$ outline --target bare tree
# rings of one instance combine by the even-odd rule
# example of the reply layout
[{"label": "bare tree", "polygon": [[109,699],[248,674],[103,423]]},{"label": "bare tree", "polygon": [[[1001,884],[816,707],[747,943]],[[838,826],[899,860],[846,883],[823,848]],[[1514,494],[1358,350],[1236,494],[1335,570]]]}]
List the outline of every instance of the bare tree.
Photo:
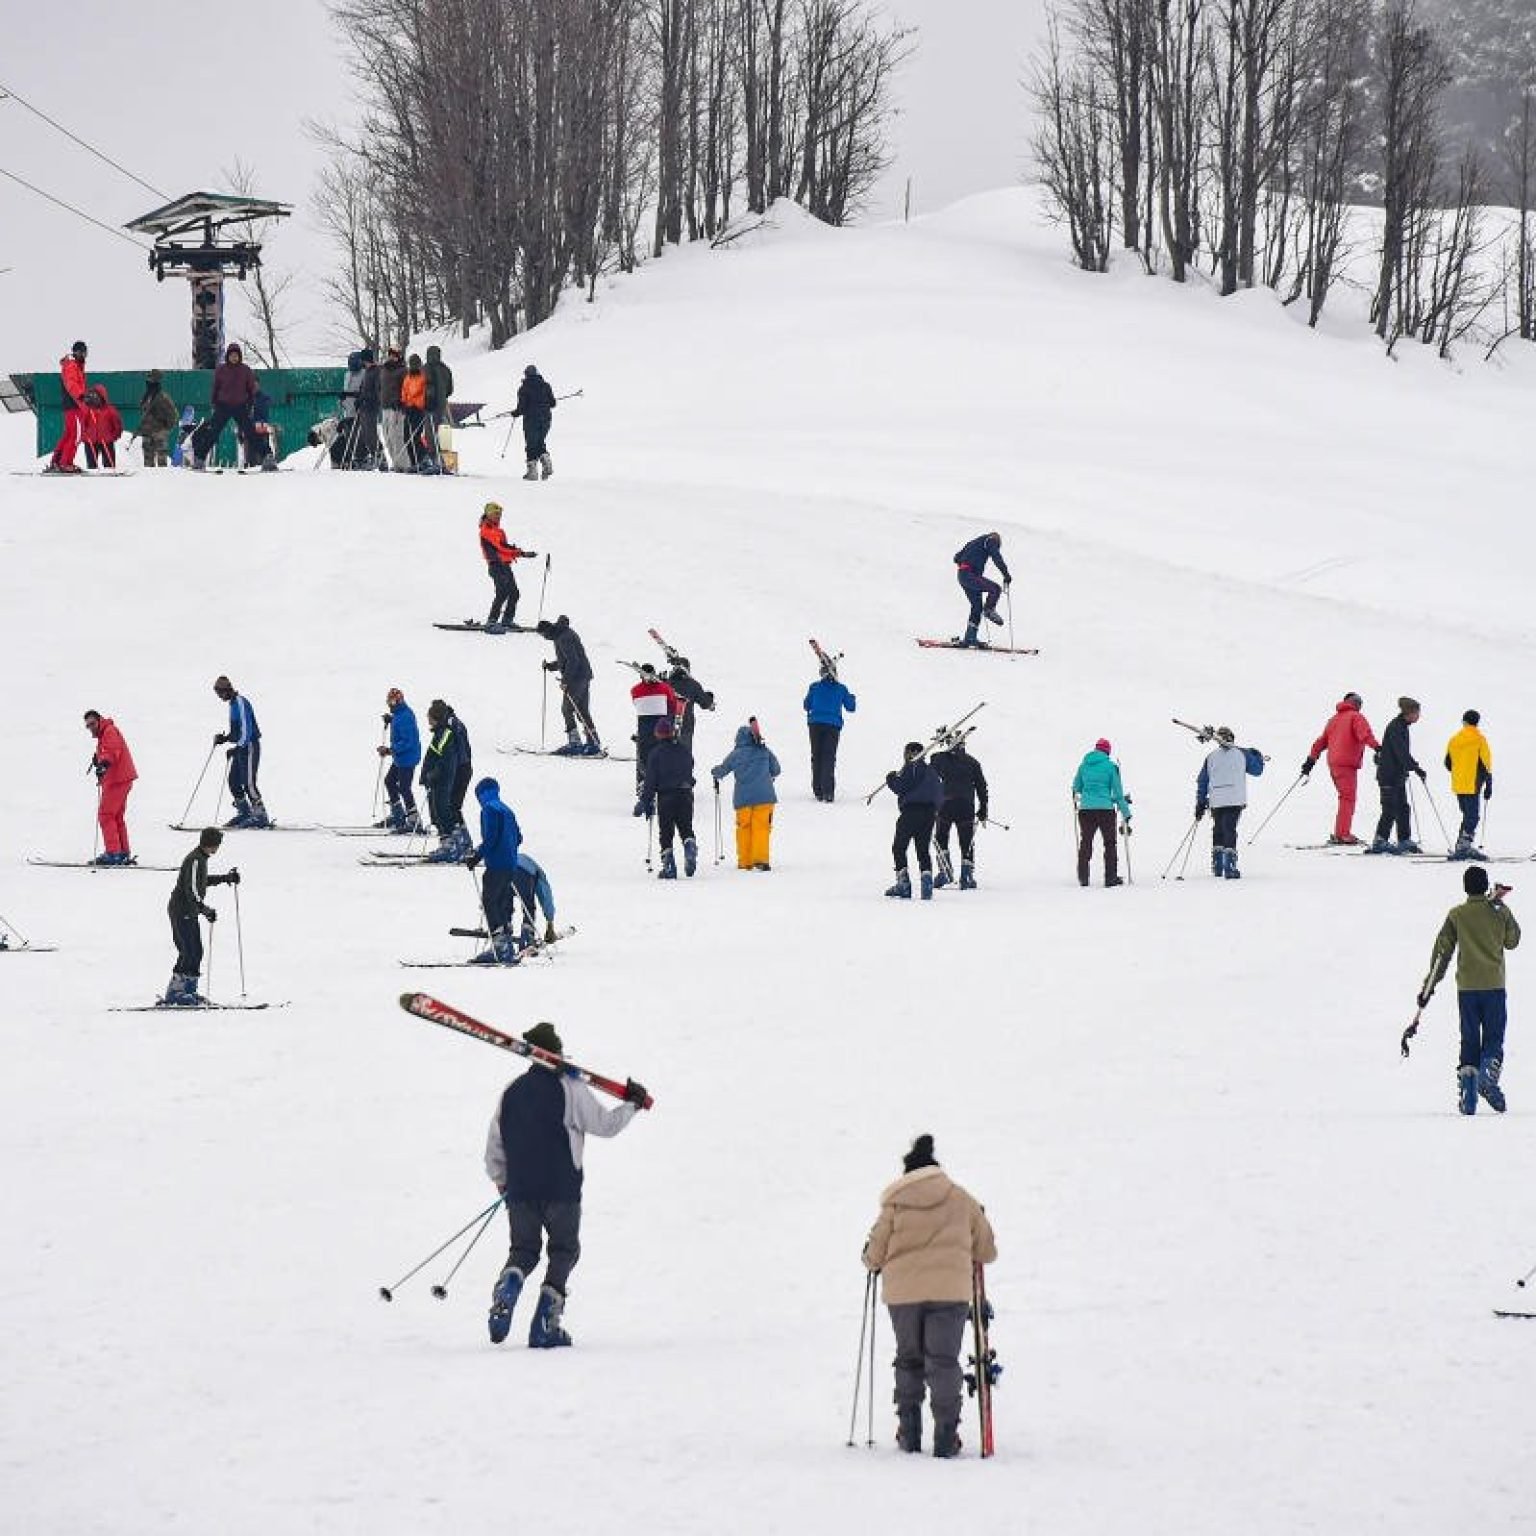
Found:
[{"label": "bare tree", "polygon": [[[288,328],[287,301],[295,279],[293,273],[274,269],[264,261],[252,270],[247,280],[246,296],[254,334],[240,338],[244,347],[262,368],[282,368],[284,359],[283,336]],[[232,166],[221,169],[221,177],[231,192],[246,198],[259,198],[254,167],[237,157]],[[252,219],[234,226],[244,238],[255,243],[262,243],[278,223],[277,219]]]},{"label": "bare tree", "polygon": [[1507,136],[1506,150],[1517,223],[1513,265],[1510,273],[1515,295],[1516,327],[1520,338],[1529,341],[1536,340],[1536,242],[1532,239],[1533,203],[1536,199],[1536,113],[1533,109],[1533,90],[1528,87],[1522,92],[1520,117]]},{"label": "bare tree", "polygon": [[1158,147],[1158,213],[1174,282],[1183,282],[1199,247],[1202,134],[1206,108],[1205,61],[1208,44],[1203,23],[1204,0],[1153,0],[1149,38],[1149,96],[1156,123]]}]

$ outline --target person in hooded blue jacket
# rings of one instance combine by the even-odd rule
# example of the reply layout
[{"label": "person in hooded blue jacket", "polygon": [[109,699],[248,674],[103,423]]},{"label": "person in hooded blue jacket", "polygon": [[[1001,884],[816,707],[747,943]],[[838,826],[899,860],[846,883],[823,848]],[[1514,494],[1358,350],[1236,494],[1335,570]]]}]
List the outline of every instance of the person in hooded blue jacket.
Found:
[{"label": "person in hooded blue jacket", "polygon": [[[1011,586],[1011,574],[1001,554],[1001,535],[995,531],[973,538],[953,556],[958,581],[970,602],[966,631],[961,644],[970,648],[984,645],[978,638],[979,622],[984,615],[989,622],[1000,625],[1004,623],[995,606],[1004,588]],[[984,575],[989,558],[1003,576],[1002,586]]]},{"label": "person in hooded blue jacket", "polygon": [[389,741],[377,748],[378,756],[392,760],[384,780],[389,806],[388,815],[376,825],[380,828],[403,833],[415,833],[420,825],[412,784],[415,768],[421,763],[422,751],[417,718],[400,689],[391,687],[387,695],[388,712],[381,718],[389,733]]},{"label": "person in hooded blue jacket", "polygon": [[717,795],[722,778],[734,775],[733,804],[735,811],[738,868],[767,872],[771,869],[770,845],[774,807],[777,797],[773,782],[781,772],[780,763],[762,737],[753,716],[747,725],[738,728],[733,749],[711,772]]},{"label": "person in hooded blue jacket", "polygon": [[821,664],[819,680],[809,687],[803,703],[809,729],[813,794],[818,801],[831,804],[835,798],[835,766],[845,710],[850,713],[857,711],[856,696],[839,681],[835,661],[830,657]]},{"label": "person in hooded blue jacket", "polygon": [[490,948],[475,958],[474,964],[517,964],[518,956],[512,926],[519,849],[523,838],[514,811],[501,799],[499,781],[487,776],[476,784],[474,792],[480,807],[481,841],[463,862],[472,869],[483,862],[485,870],[481,888],[481,900],[490,940]]}]

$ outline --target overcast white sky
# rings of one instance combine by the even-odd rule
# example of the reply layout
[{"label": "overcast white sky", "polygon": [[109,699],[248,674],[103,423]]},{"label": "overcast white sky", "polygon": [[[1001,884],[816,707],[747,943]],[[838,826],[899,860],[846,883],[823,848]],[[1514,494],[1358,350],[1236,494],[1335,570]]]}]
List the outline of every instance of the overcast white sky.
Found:
[{"label": "overcast white sky", "polygon": [[[351,87],[322,0],[279,0],[262,8],[149,0],[125,8],[119,0],[74,0],[40,13],[34,0],[0,0],[0,86],[9,88],[170,196],[225,187],[220,171],[239,157],[256,168],[261,194],[295,204],[295,215],[270,241],[267,254],[274,269],[300,269],[304,286],[291,305],[305,350],[323,351],[332,330],[312,278],[329,264],[330,253],[309,219],[310,193],[320,154],[302,131],[305,119],[346,119]],[[1045,0],[883,0],[882,8],[917,31],[915,50],[899,81],[894,163],[869,216],[897,216],[909,175],[915,212],[931,211],[962,195],[1015,182],[1023,169],[1025,129],[1020,81],[1029,48],[1041,29]],[[92,364],[102,370],[183,364],[189,354],[189,299],[184,281],[155,282],[141,251],[55,207],[0,174],[0,339],[0,373],[50,369],[77,336],[90,342]],[[114,227],[152,209],[161,199],[98,161],[10,100],[0,99],[0,169],[26,179]]]}]

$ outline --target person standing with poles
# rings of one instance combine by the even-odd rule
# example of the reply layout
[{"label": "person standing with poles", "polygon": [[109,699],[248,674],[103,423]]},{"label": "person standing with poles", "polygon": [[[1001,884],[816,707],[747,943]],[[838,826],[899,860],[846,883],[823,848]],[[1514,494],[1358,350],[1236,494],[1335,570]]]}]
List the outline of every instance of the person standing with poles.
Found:
[{"label": "person standing with poles", "polygon": [[1212,813],[1212,874],[1218,878],[1241,879],[1237,863],[1237,827],[1247,802],[1246,777],[1262,775],[1264,760],[1258,749],[1236,746],[1234,732],[1223,725],[1214,732],[1216,745],[1204,761],[1197,777],[1196,822],[1203,818],[1208,808]]},{"label": "person standing with poles", "polygon": [[[960,644],[966,647],[982,647],[985,643],[978,639],[978,629],[982,616],[995,625],[1002,625],[1004,621],[997,611],[996,604],[1004,588],[1011,586],[1011,574],[1001,552],[1001,535],[995,531],[973,538],[952,557],[957,568],[957,578],[970,603],[966,629]],[[985,576],[984,571],[989,559],[1003,576],[1002,586]]]},{"label": "person standing with poles", "polygon": [[537,551],[523,549],[508,540],[502,529],[503,507],[493,500],[485,504],[479,527],[480,546],[494,590],[493,600],[484,627],[487,633],[498,634],[517,629],[515,614],[520,595],[513,571],[517,559],[536,557]]},{"label": "person standing with poles", "polygon": [[1112,746],[1108,739],[1099,737],[1092,750],[1085,755],[1074,777],[1072,788],[1078,823],[1077,874],[1080,887],[1089,886],[1094,839],[1096,835],[1102,838],[1104,853],[1104,887],[1109,888],[1123,884],[1118,872],[1117,810],[1128,832],[1132,815],[1130,799],[1124,792],[1119,766],[1112,758]]},{"label": "person standing with poles", "polygon": [[471,852],[471,841],[463,820],[462,809],[472,771],[472,758],[468,734],[449,704],[439,698],[429,704],[427,715],[431,735],[423,759],[422,782],[428,794],[430,816],[439,836],[439,846],[426,856],[429,862],[458,862]]},{"label": "person standing with poles", "polygon": [[1319,758],[1325,755],[1337,795],[1337,811],[1334,829],[1327,839],[1328,845],[1355,846],[1361,842],[1352,832],[1352,821],[1357,799],[1358,775],[1366,747],[1379,750],[1380,744],[1361,710],[1364,702],[1358,693],[1348,692],[1336,705],[1334,715],[1314,742],[1301,768],[1301,776],[1308,779]]},{"label": "person standing with poles", "polygon": [[857,712],[857,697],[839,680],[835,658],[822,652],[819,678],[808,687],[803,704],[809,732],[813,794],[819,802],[834,803],[836,761],[845,713]]},{"label": "person standing with poles", "polygon": [[1474,1115],[1480,1095],[1497,1114],[1508,1107],[1499,1083],[1502,1068],[1507,1015],[1505,952],[1517,948],[1521,935],[1519,924],[1503,900],[1511,887],[1496,884],[1490,894],[1487,870],[1476,864],[1463,872],[1463,887],[1467,900],[1450,910],[1435,940],[1429,971],[1416,999],[1420,1010],[1426,1007],[1455,955],[1461,1045],[1458,1066],[1458,1108],[1463,1115]]},{"label": "person standing with poles", "polygon": [[959,1455],[963,1379],[959,1359],[972,1299],[975,1266],[996,1262],[996,1238],[982,1206],[963,1188],[951,1180],[937,1162],[932,1135],[919,1135],[902,1159],[903,1175],[881,1192],[880,1213],[864,1245],[862,1259],[867,1271],[879,1274],[896,1341],[894,1402],[897,1410],[897,1446],[906,1453],[922,1452],[922,1408],[926,1389],[934,1423],[933,1456],[946,1459]]},{"label": "person standing with poles", "polygon": [[386,359],[377,371],[382,438],[390,469],[395,472],[410,472],[413,466],[409,461],[406,448],[404,407],[402,401],[402,390],[407,369],[401,347],[391,345],[386,351]]},{"label": "person standing with poles", "polygon": [[551,478],[553,470],[546,442],[552,425],[552,413],[557,403],[553,390],[534,365],[530,364],[525,368],[517,393],[516,405],[511,414],[514,420],[521,418],[523,422],[526,466],[524,480],[533,481]]},{"label": "person standing with poles", "polygon": [[126,865],[133,862],[125,817],[126,803],[137,776],[132,756],[115,722],[91,708],[84,713],[84,724],[96,742],[90,765],[98,784],[98,820],[104,850],[93,862],[102,866]]},{"label": "person standing with poles", "polygon": [[690,746],[674,728],[670,720],[664,719],[657,722],[653,749],[648,757],[634,815],[648,818],[659,813],[659,836],[661,855],[660,880],[676,880],[677,874],[673,845],[676,836],[682,839],[685,876],[692,877],[697,869],[697,844],[693,823],[694,797],[694,761]]},{"label": "person standing with poles", "polygon": [[220,675],[213,685],[215,694],[229,706],[229,730],[214,735],[214,745],[228,744],[228,785],[236,814],[225,824],[226,828],[243,829],[267,829],[271,824],[257,783],[261,754],[261,734],[251,703],[236,690],[227,676]]},{"label": "person standing with poles", "polygon": [[778,799],[773,782],[781,772],[780,762],[763,739],[756,718],[752,717],[747,724],[737,729],[733,750],[711,770],[717,796],[721,779],[734,775],[733,805],[735,811],[737,868],[767,872],[771,870],[770,849],[774,807]]},{"label": "person standing with poles", "polygon": [[76,455],[84,440],[89,414],[86,396],[89,385],[86,372],[88,345],[83,340],[74,342],[69,353],[60,359],[61,400],[63,408],[62,428],[45,473],[79,474],[83,472],[75,462]]},{"label": "person standing with poles", "polygon": [[486,869],[481,886],[481,902],[491,947],[474,957],[473,964],[518,964],[518,945],[513,935],[512,922],[516,895],[514,881],[522,838],[515,812],[501,800],[499,781],[485,776],[474,788],[480,808],[481,841],[463,861],[472,870],[483,861]]},{"label": "person standing with poles", "polygon": [[242,348],[232,343],[225,349],[224,360],[214,372],[211,396],[212,413],[209,419],[196,429],[192,437],[193,469],[203,471],[227,424],[234,422],[238,439],[245,446],[250,464],[261,463],[266,451],[255,434],[252,410],[259,387],[255,373],[244,363]]},{"label": "person standing with poles", "polygon": [[928,759],[943,785],[943,799],[938,810],[934,831],[938,870],[934,878],[934,889],[943,888],[954,881],[954,867],[950,859],[948,845],[951,828],[956,832],[960,857],[959,889],[975,890],[975,831],[978,819],[985,825],[988,815],[989,789],[982,765],[967,749],[968,728],[955,734],[951,744]]},{"label": "person standing with poles", "polygon": [[[547,1239],[548,1261],[528,1337],[529,1348],[550,1349],[573,1343],[562,1324],[570,1276],[580,1256],[585,1135],[614,1137],[627,1127],[648,1098],[645,1087],[632,1079],[626,1081],[623,1102],[605,1110],[587,1085],[536,1058],[526,1072],[508,1084],[488,1130],[484,1161],[486,1172],[505,1200],[510,1230],[509,1257],[494,1285],[488,1319],[489,1340],[496,1345],[507,1339],[515,1306]],[[522,1036],[529,1045],[562,1056],[562,1040],[551,1022],[538,1022]]]},{"label": "person standing with poles", "polygon": [[1479,795],[1485,801],[1492,798],[1493,786],[1491,746],[1480,728],[1480,712],[1471,708],[1463,713],[1463,726],[1448,742],[1443,764],[1451,775],[1451,787],[1461,811],[1462,819],[1456,842],[1449,856],[1456,860],[1479,860],[1486,856],[1473,845],[1480,818]]},{"label": "person standing with poles", "polygon": [[[1376,754],[1376,775],[1381,801],[1381,812],[1372,843],[1365,851],[1370,854],[1418,854],[1422,849],[1412,835],[1412,820],[1407,781],[1410,774],[1416,774],[1422,784],[1426,782],[1426,772],[1415,760],[1410,750],[1409,729],[1420,719],[1420,704],[1410,696],[1398,698],[1399,712],[1384,730],[1381,747]],[[1395,844],[1390,839],[1395,829],[1397,840]]]},{"label": "person standing with poles", "polygon": [[540,620],[536,627],[539,635],[554,644],[555,658],[542,664],[544,671],[559,673],[562,692],[562,718],[567,738],[565,746],[555,749],[554,755],[576,755],[599,756],[603,749],[591,716],[590,691],[593,675],[591,664],[579,634],[572,629],[568,617],[562,614],[552,621]]},{"label": "person standing with poles", "polygon": [[387,712],[381,719],[388,731],[389,741],[377,747],[378,757],[390,759],[390,765],[384,780],[389,806],[386,818],[376,824],[379,828],[401,833],[415,833],[421,826],[412,785],[415,770],[422,760],[422,748],[417,717],[399,688],[391,687],[387,694]]},{"label": "person standing with poles", "polygon": [[914,846],[919,869],[921,900],[930,901],[934,889],[931,862],[931,841],[936,814],[944,796],[943,781],[925,756],[923,743],[909,742],[904,748],[902,769],[886,774],[886,786],[897,796],[898,814],[892,848],[896,882],[883,893],[888,897],[910,900],[912,889],[907,860],[908,845]]},{"label": "person standing with poles", "polygon": [[208,886],[222,884],[238,887],[240,880],[238,868],[221,875],[208,875],[209,858],[220,849],[224,835],[217,827],[206,827],[200,834],[198,844],[182,861],[167,909],[176,951],[175,967],[164,996],[160,1001],[162,1006],[207,1007],[210,1001],[196,992],[204,953],[199,918],[215,923],[218,914],[204,900]]}]

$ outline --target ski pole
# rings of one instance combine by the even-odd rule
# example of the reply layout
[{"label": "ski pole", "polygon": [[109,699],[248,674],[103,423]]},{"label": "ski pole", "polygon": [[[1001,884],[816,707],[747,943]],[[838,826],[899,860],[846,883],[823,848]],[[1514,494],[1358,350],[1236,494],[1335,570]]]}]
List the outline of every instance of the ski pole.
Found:
[{"label": "ski pole", "polygon": [[1248,839],[1246,846],[1252,846],[1259,836],[1282,807],[1293,792],[1303,783],[1308,781],[1308,775],[1304,773],[1298,775],[1297,780],[1292,783]]},{"label": "ski pole", "polygon": [[867,1447],[874,1448],[874,1395],[875,1349],[877,1325],[877,1282],[872,1275],[868,1298],[869,1334],[867,1417]]},{"label": "ski pole", "polygon": [[240,982],[240,994],[242,1002],[247,999],[247,991],[243,949],[243,934],[238,880],[232,883],[236,922],[237,948]]},{"label": "ski pole", "polygon": [[0,927],[15,935],[23,949],[30,947],[30,940],[1,914],[0,916]]},{"label": "ski pole", "polygon": [[97,788],[98,796],[98,802],[96,824],[93,834],[91,861],[94,866],[97,855],[97,851],[100,839],[100,809],[103,796],[102,785],[98,782]]},{"label": "ski pole", "polygon": [[540,752],[546,750],[547,737],[548,671],[541,666],[541,712],[540,735]]},{"label": "ski pole", "polygon": [[494,950],[494,932],[490,918],[484,903],[483,883],[476,879],[475,871],[467,865],[463,865],[475,892],[477,909],[480,913],[480,919],[484,925],[488,941]]},{"label": "ski pole", "polygon": [[[874,1294],[877,1281],[876,1272],[870,1270],[866,1275],[866,1287],[861,1306],[861,1326],[856,1359],[856,1372],[847,1446],[854,1447],[859,1404],[862,1393],[866,1341],[874,1312]],[[870,1396],[872,1417],[873,1368],[871,1364]],[[873,1342],[870,1338],[868,1346],[873,1354]],[[869,1444],[873,1445],[872,1423]]]},{"label": "ski pole", "polygon": [[1518,1287],[1524,1288],[1534,1275],[1536,1277],[1536,1266],[1534,1266],[1515,1282]]},{"label": "ski pole", "polygon": [[992,817],[981,818],[981,825],[990,829],[994,828],[1007,832],[1011,832],[1011,824],[1005,822]]},{"label": "ski pole", "polygon": [[192,807],[217,749],[218,743],[214,743],[210,747],[209,753],[199,774],[182,816],[179,820],[182,826],[189,826]]},{"label": "ski pole", "polygon": [[[1451,852],[1452,844],[1444,822],[1440,815],[1434,795],[1427,789],[1427,783],[1423,784],[1423,792],[1438,825],[1447,852]],[[1411,779],[1409,782],[1410,796],[1414,795]]]},{"label": "ski pole", "polygon": [[544,559],[544,569],[541,581],[538,615],[538,620],[542,622],[544,614],[545,597],[550,570],[551,558],[550,554],[546,552]]},{"label": "ski pole", "polygon": [[1123,819],[1121,825],[1121,832],[1123,843],[1126,871],[1127,883],[1134,886],[1131,852],[1131,841],[1132,829],[1129,819]]},{"label": "ski pole", "polygon": [[504,460],[514,433],[516,426],[515,417],[509,424],[508,431],[502,448],[499,455],[500,459]]},{"label": "ski pole", "polygon": [[474,1226],[488,1217],[502,1204],[505,1197],[499,1194],[497,1199],[483,1211],[478,1213],[424,1259],[408,1271],[391,1286],[380,1286],[379,1292],[380,1298],[390,1303],[394,1298],[394,1292],[434,1260]]},{"label": "ski pole", "polygon": [[655,821],[653,816],[645,816],[647,828],[647,843],[645,859],[645,868],[648,873],[653,871],[652,848],[655,832]]},{"label": "ski pole", "polygon": [[717,779],[714,783],[714,796],[715,864],[720,864],[724,861],[722,823],[722,811],[719,782]]},{"label": "ski pole", "polygon": [[1009,644],[1011,652],[1016,650],[1016,642],[1015,638],[1013,608],[1011,596],[1011,582],[1007,582],[1004,588],[1004,594],[1007,602],[1008,620]]},{"label": "ski pole", "polygon": [[1178,876],[1176,877],[1178,881],[1183,881],[1196,839],[1192,835],[1186,848],[1183,861],[1181,864]]},{"label": "ski pole", "polygon": [[1195,818],[1174,851],[1160,878],[1166,880],[1180,856],[1185,850],[1187,844],[1192,846],[1199,819]]},{"label": "ski pole", "polygon": [[496,1213],[496,1206],[492,1206],[485,1214],[481,1225],[443,1280],[431,1286],[431,1294],[435,1299],[442,1300],[447,1298],[447,1287],[469,1256],[491,1223]]},{"label": "ski pole", "polygon": [[205,983],[206,995],[211,1003],[215,932],[216,924],[210,920],[206,952],[206,970]]},{"label": "ski pole", "polygon": [[[382,750],[378,755],[378,760],[375,789],[370,820],[378,818],[385,769],[386,757]],[[381,746],[387,746],[389,739],[389,725],[386,719]]]}]

